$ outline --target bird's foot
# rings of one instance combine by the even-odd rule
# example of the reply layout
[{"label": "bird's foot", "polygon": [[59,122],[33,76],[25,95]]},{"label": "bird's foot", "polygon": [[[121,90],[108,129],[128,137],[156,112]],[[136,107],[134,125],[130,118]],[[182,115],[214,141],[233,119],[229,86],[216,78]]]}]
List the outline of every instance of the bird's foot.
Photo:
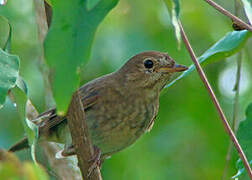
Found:
[{"label": "bird's foot", "polygon": [[65,144],[65,147],[63,151],[62,150],[61,155],[64,157],[71,156],[76,154],[75,149],[73,145],[69,145],[67,147]]},{"label": "bird's foot", "polygon": [[89,178],[91,174],[97,166],[99,169],[101,166],[101,158],[100,160],[101,156],[101,150],[96,146],[94,146],[94,154],[93,158],[89,160],[90,165],[91,164],[88,170],[88,176]]}]

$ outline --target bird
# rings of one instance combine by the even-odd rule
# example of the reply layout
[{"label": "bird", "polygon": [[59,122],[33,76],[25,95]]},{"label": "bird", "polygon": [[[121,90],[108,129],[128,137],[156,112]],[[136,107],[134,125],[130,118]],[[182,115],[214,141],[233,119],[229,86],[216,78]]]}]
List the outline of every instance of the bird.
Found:
[{"label": "bird", "polygon": [[[175,73],[184,71],[188,69],[186,66],[177,64],[167,53],[156,51],[146,51],[138,54],[132,57],[120,68],[116,71],[93,80],[85,84],[79,88],[79,92],[85,113],[85,118],[92,143],[100,150],[102,159],[122,150],[131,145],[143,134],[150,131],[152,127],[159,108],[159,102],[160,92],[171,79]],[[67,124],[67,120],[65,116],[57,116],[55,107],[37,116],[40,121],[38,124],[39,134],[39,141],[49,141],[66,144],[62,152],[62,156],[68,156],[76,154],[73,146],[70,132]],[[27,138],[25,137],[8,150],[14,152],[29,147]]]}]

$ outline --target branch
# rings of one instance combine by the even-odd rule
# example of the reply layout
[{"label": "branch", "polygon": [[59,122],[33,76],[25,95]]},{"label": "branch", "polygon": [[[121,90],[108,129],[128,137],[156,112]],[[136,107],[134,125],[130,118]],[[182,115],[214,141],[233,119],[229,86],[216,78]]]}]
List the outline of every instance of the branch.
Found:
[{"label": "branch", "polygon": [[233,20],[233,22],[237,23],[237,24],[246,29],[252,32],[252,26],[244,22],[240,19],[232,14],[228,11],[226,10],[222,7],[216,3],[211,0],[205,0],[207,3],[223,14],[227,16]]},{"label": "branch", "polygon": [[94,151],[93,146],[89,137],[88,128],[85,118],[84,108],[79,95],[79,91],[77,91],[73,94],[72,98],[67,114],[68,125],[71,133],[72,139],[73,144],[77,155],[78,161],[78,165],[82,173],[82,175],[83,179],[100,180],[102,179],[101,176],[100,172],[99,167],[95,167],[90,176],[88,177],[89,170],[90,166],[89,162],[93,159],[94,155]]},{"label": "branch", "polygon": [[181,23],[182,22],[178,21],[181,33],[182,38],[187,49],[195,66],[200,77],[209,94],[212,101],[215,107],[227,133],[229,137],[232,141],[244,165],[245,169],[246,169],[251,180],[252,180],[252,174],[250,166],[246,157],[237,139],[234,134],[234,133],[229,125],[229,124],[223,112],[215,95],[207,79],[205,74],[202,69],[198,61],[188,40]]},{"label": "branch", "polygon": [[[58,178],[59,179],[65,180],[72,179],[80,180],[81,179],[80,172],[75,163],[76,161],[77,160],[67,158],[57,159],[55,158],[55,154],[60,151],[63,148],[56,144],[57,143],[47,142],[46,141],[39,144],[43,147],[43,153],[46,157],[46,161],[39,162],[40,163],[44,165],[46,168],[46,162],[47,160],[48,161],[52,170],[47,169],[48,173],[52,173],[49,171],[53,171],[52,175]],[[30,120],[34,120],[38,116],[38,112],[37,111],[33,105],[30,100],[28,100],[26,106],[26,117]],[[75,157],[70,157],[73,158]]]}]

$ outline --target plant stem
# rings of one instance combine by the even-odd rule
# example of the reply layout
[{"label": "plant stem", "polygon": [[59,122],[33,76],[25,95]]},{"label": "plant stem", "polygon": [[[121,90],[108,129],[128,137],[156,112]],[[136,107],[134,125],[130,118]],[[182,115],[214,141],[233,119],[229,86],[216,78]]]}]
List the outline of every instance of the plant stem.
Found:
[{"label": "plant stem", "polygon": [[[233,113],[232,128],[235,134],[237,130],[237,125],[239,113],[239,103],[240,85],[241,71],[241,67],[242,53],[240,52],[238,53],[237,62],[237,68],[236,81],[233,90],[234,92],[235,90],[235,94],[233,108]],[[225,180],[226,178],[228,168],[231,157],[232,149],[232,141],[229,141],[229,143],[226,158],[225,164],[223,172],[222,179]]]},{"label": "plant stem", "polygon": [[244,165],[245,169],[246,169],[251,180],[252,180],[252,172],[247,159],[240,145],[225,116],[214,93],[207,79],[205,74],[202,69],[198,61],[188,40],[181,23],[182,22],[178,21],[181,33],[182,38],[187,49],[195,66],[198,73],[203,83],[206,88],[215,107],[227,133],[229,137],[232,141]]},{"label": "plant stem", "polygon": [[205,0],[205,2],[206,2],[217,10],[223,14],[227,16],[233,20],[233,22],[235,22],[246,29],[252,32],[252,26],[244,22],[240,19],[232,14],[228,11],[216,3],[211,0]]},{"label": "plant stem", "polygon": [[[233,130],[235,134],[237,129],[237,125],[239,110],[239,96],[240,86],[241,70],[242,52],[239,52],[238,55],[237,60],[237,64],[236,81],[233,90],[235,93],[235,95],[233,107],[233,115],[232,126],[232,130]],[[229,169],[229,164],[233,147],[232,145],[232,141],[230,139],[229,143],[226,156],[224,168],[222,176],[222,180],[225,180],[227,175],[228,167]],[[234,5],[235,13],[234,11],[235,16],[238,16],[239,14],[239,8],[240,8],[238,0],[234,0]]]}]

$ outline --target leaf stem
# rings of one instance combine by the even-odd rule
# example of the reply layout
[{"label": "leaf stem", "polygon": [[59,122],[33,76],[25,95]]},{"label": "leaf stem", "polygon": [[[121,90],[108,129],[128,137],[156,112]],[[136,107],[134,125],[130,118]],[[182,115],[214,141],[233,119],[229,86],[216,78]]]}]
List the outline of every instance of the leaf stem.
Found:
[{"label": "leaf stem", "polygon": [[205,0],[205,2],[206,2],[211,6],[213,7],[220,12],[225,15],[232,19],[232,20],[240,25],[246,29],[252,32],[252,26],[246,23],[237,17],[232,14],[228,11],[216,3],[211,0]]},{"label": "leaf stem", "polygon": [[[233,116],[232,125],[232,129],[236,134],[237,126],[238,117],[239,109],[239,100],[240,84],[241,70],[242,52],[239,52],[238,55],[237,60],[237,64],[236,81],[233,90],[234,92],[235,90],[235,95],[233,107]],[[229,169],[229,164],[233,147],[232,145],[232,141],[230,139],[229,143],[226,156],[224,168],[222,176],[222,180],[225,180],[227,175],[228,167]],[[239,10],[240,6],[238,0],[234,0],[234,5],[235,13],[234,11],[235,16],[238,16],[239,14]]]},{"label": "leaf stem", "polygon": [[225,129],[229,137],[232,141],[246,169],[251,180],[252,180],[252,172],[247,159],[240,145],[225,116],[215,95],[207,79],[205,74],[200,65],[197,59],[189,42],[185,33],[182,25],[180,21],[178,21],[181,32],[182,39],[190,55],[192,60],[201,79],[208,92],[213,103],[224,126]]},{"label": "leaf stem", "polygon": [[[241,71],[241,67],[242,53],[240,52],[238,53],[237,62],[237,69],[236,80],[233,90],[234,92],[235,90],[235,94],[233,108],[233,113],[232,128],[235,134],[237,130],[237,125],[239,113],[239,103],[240,85]],[[225,164],[223,172],[222,179],[225,180],[226,178],[228,168],[231,157],[232,149],[232,142],[230,139],[229,143],[226,157]]]}]

